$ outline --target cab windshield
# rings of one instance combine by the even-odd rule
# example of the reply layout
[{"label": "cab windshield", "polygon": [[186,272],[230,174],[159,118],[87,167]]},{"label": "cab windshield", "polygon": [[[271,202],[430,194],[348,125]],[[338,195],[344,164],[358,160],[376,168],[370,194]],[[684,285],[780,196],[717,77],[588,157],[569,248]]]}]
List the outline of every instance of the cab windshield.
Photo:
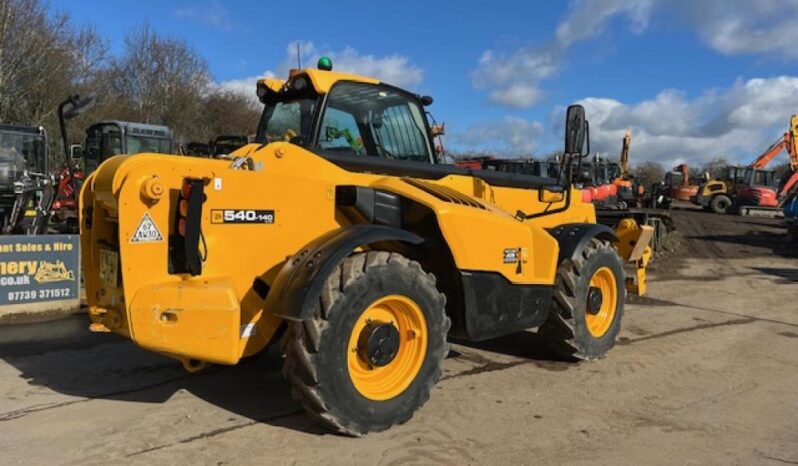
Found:
[{"label": "cab windshield", "polygon": [[160,153],[167,154],[171,152],[171,139],[142,136],[135,135],[137,136],[127,136],[126,141],[127,145],[126,152],[129,155],[140,153]]},{"label": "cab windshield", "polygon": [[774,185],[775,177],[774,172],[767,170],[760,170],[749,168],[745,171],[745,176],[744,180],[746,185],[753,186],[762,186],[769,187]]},{"label": "cab windshield", "polygon": [[31,172],[42,173],[46,172],[45,147],[44,139],[42,135],[11,131],[7,132],[0,132],[0,160],[15,160],[24,161],[26,169]]}]

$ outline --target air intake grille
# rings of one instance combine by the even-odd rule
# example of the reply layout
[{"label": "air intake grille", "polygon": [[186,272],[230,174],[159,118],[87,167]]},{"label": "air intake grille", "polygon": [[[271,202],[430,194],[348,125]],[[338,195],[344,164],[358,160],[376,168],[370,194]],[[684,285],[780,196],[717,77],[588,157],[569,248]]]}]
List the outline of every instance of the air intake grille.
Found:
[{"label": "air intake grille", "polygon": [[455,204],[486,210],[484,205],[472,198],[451,188],[441,185],[409,178],[403,178],[403,181],[428,193],[443,201]]}]

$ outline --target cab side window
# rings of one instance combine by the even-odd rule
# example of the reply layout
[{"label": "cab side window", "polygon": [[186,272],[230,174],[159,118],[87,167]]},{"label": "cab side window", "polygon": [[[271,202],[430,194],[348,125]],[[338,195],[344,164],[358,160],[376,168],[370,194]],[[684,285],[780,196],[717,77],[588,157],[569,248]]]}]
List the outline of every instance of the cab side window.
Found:
[{"label": "cab side window", "polygon": [[384,108],[379,116],[372,121],[374,133],[385,153],[397,159],[421,161],[428,161],[429,158],[423,120],[419,107],[408,102],[403,102],[399,104]]}]

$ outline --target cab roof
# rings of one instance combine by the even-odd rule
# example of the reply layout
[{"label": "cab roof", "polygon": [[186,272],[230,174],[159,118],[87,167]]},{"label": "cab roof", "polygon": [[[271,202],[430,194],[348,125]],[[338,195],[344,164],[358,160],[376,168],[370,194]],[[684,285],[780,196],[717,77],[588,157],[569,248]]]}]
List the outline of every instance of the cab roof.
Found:
[{"label": "cab roof", "polygon": [[160,134],[164,137],[171,137],[172,132],[170,128],[166,126],[117,120],[104,120],[90,126],[87,130],[88,131],[97,126],[110,125],[115,125],[128,131],[135,133],[142,131],[150,133],[154,135]]},{"label": "cab roof", "polygon": [[333,85],[340,81],[358,82],[370,84],[378,84],[381,82],[374,78],[353,74],[309,68],[301,70],[297,72],[287,80],[272,78],[266,78],[258,81],[273,90],[279,92],[283,87],[287,81],[291,80],[303,75],[307,76],[310,80],[316,92],[320,94],[327,94]]},{"label": "cab roof", "polygon": [[42,127],[34,127],[26,125],[14,124],[0,124],[0,131],[7,132],[13,132],[33,134],[42,134]]}]

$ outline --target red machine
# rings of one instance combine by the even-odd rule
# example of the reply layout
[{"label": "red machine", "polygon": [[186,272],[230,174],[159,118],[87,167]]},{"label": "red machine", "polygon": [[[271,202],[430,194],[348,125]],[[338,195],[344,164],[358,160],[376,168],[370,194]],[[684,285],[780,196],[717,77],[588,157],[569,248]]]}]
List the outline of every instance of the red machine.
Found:
[{"label": "red machine", "polygon": [[492,156],[479,156],[481,157],[476,157],[459,159],[454,162],[454,165],[459,167],[473,169],[482,169],[485,162],[496,159]]},{"label": "red machine", "polygon": [[[798,149],[795,142],[798,137],[798,115],[792,115],[790,123],[790,130],[764,152],[747,168],[744,176],[745,182],[736,190],[736,202],[742,215],[755,214],[761,212],[777,211],[789,194],[798,187]],[[778,183],[776,183],[776,174],[771,170],[764,169],[782,150],[786,151],[790,158],[790,167]]]}]

